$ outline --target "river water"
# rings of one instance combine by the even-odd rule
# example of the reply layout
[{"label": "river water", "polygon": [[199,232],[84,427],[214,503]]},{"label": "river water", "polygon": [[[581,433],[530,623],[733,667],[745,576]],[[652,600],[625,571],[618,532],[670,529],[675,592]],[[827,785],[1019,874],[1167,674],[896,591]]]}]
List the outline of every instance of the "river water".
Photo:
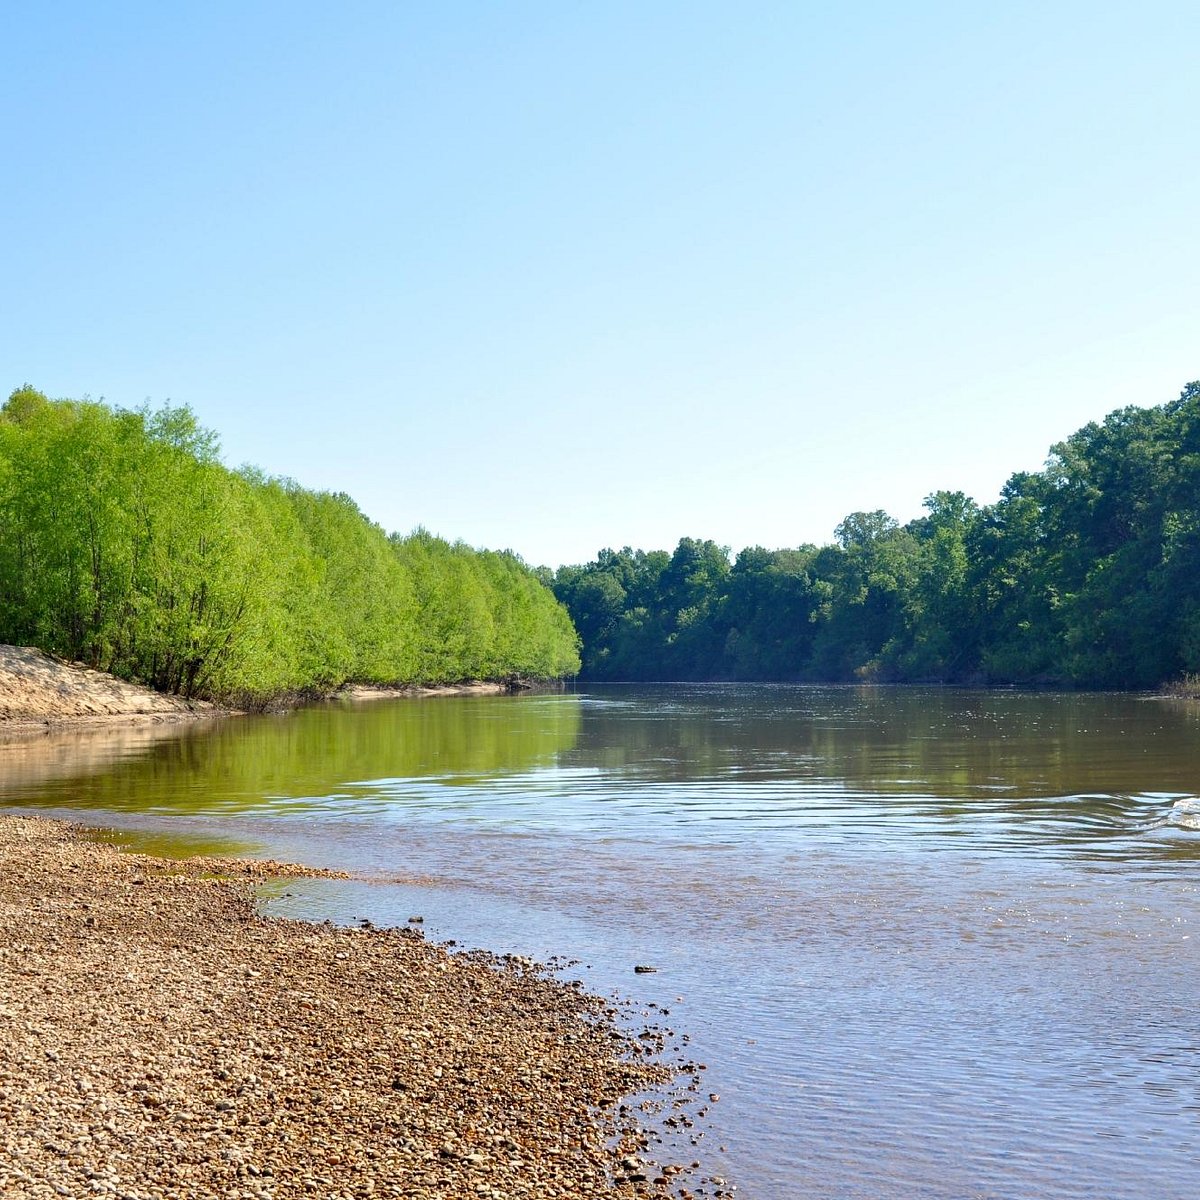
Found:
[{"label": "river water", "polygon": [[1200,920],[1200,705],[1127,696],[897,688],[732,686],[596,687],[576,693],[346,703],[194,726],[61,733],[0,744],[0,804],[76,815],[117,828],[135,846],[168,851],[234,849],[362,872],[370,882],[288,881],[267,902],[270,911],[319,919],[400,924],[420,914],[427,936],[545,959],[557,954],[581,961],[567,973],[686,1034],[685,1053],[707,1064],[704,1088],[720,1095],[685,1147],[749,1198],[1189,1199],[1200,1194]]}]

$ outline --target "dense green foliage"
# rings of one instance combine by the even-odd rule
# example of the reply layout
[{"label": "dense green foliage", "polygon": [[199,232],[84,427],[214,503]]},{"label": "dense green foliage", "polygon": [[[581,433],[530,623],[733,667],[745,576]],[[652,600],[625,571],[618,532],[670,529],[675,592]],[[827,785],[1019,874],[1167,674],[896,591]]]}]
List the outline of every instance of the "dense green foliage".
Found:
[{"label": "dense green foliage", "polygon": [[833,545],[785,550],[744,549],[731,565],[725,548],[685,537],[673,553],[604,550],[592,564],[560,568],[553,583],[584,639],[583,675],[596,679],[911,680],[1034,682],[1123,687],[1151,686],[1200,667],[1200,383],[1192,383],[1175,402],[1153,408],[1125,407],[1055,446],[1043,472],[1014,474],[995,503],[983,508],[961,493],[937,492],[927,498],[925,515],[902,526],[882,511],[853,513],[838,526]]},{"label": "dense green foliage", "polygon": [[305,689],[326,690],[347,681],[390,683],[571,674],[578,666],[577,639],[565,612],[539,578],[512,554],[477,551],[424,533],[389,537],[342,494],[317,493],[249,470],[233,472],[219,462],[215,440],[184,407],[127,412],[89,401],[51,401],[28,386],[14,392],[0,414],[0,641],[31,644],[167,691],[254,699]]}]

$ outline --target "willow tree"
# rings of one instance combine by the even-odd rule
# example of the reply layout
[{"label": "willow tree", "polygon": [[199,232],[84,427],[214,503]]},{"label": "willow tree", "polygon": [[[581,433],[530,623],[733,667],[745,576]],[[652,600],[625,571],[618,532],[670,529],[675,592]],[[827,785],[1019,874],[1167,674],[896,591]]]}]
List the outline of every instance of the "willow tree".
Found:
[{"label": "willow tree", "polygon": [[122,411],[92,401],[52,401],[32,388],[21,388],[0,411],[0,639],[29,643],[171,692],[257,700],[290,690],[328,690],[349,679],[391,683],[570,672],[578,668],[575,636],[567,615],[541,581],[512,555],[493,555],[423,534],[390,539],[343,494],[317,493],[249,468],[233,473],[220,462],[216,438],[184,407]]}]

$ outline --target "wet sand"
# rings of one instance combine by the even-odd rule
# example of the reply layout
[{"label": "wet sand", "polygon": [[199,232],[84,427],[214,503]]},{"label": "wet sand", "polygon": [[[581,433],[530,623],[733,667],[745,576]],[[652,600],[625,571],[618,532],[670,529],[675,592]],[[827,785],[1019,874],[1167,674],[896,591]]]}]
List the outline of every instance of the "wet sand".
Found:
[{"label": "wet sand", "polygon": [[604,1002],[519,960],[451,953],[410,930],[353,929],[265,918],[256,911],[253,885],[272,875],[319,874],[288,865],[209,859],[178,862],[123,852],[61,822],[0,816],[0,1022],[0,1191],[4,1196],[233,1197],[490,1197],[690,1196],[681,1166],[652,1167],[642,1155],[648,1140],[625,1100],[672,1077],[637,1040],[617,1031]]}]

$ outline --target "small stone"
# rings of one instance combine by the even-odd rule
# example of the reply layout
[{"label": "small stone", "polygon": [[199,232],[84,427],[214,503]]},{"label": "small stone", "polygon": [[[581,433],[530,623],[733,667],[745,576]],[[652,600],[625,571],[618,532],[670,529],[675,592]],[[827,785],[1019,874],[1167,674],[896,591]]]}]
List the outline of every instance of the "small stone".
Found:
[{"label": "small stone", "polygon": [[[424,943],[421,920],[365,938],[336,927],[261,920],[228,863],[170,865],[146,875],[146,904],[132,902],[128,869],[115,852],[40,822],[0,820],[0,898],[15,923],[0,948],[0,967],[17,991],[0,996],[0,1022],[24,1028],[23,1072],[0,1067],[0,1194],[28,1183],[17,1167],[41,1181],[36,1194],[178,1200],[202,1195],[267,1200],[276,1188],[318,1200],[402,1200],[407,1196],[511,1198],[658,1194],[647,1182],[669,1180],[678,1200],[689,1200],[677,1167],[651,1165],[639,1156],[664,1154],[660,1136],[639,1124],[639,1105],[620,1101],[666,1085],[672,1070],[652,1057],[666,1029],[624,1028],[618,1006],[543,974],[529,957],[454,953]],[[82,926],[87,904],[99,929],[114,929],[130,969],[118,995],[94,989],[98,931]],[[592,1116],[597,1105],[613,1110],[620,1147],[602,1142]],[[65,871],[42,846],[86,858],[87,874],[62,882]],[[75,1013],[78,1037],[57,1039],[50,1021]],[[34,955],[28,971],[8,971],[17,955]],[[287,987],[265,989],[262,979],[286,978]],[[127,1047],[124,1055],[109,1054],[106,1041]],[[56,904],[61,924],[46,918]]]}]

